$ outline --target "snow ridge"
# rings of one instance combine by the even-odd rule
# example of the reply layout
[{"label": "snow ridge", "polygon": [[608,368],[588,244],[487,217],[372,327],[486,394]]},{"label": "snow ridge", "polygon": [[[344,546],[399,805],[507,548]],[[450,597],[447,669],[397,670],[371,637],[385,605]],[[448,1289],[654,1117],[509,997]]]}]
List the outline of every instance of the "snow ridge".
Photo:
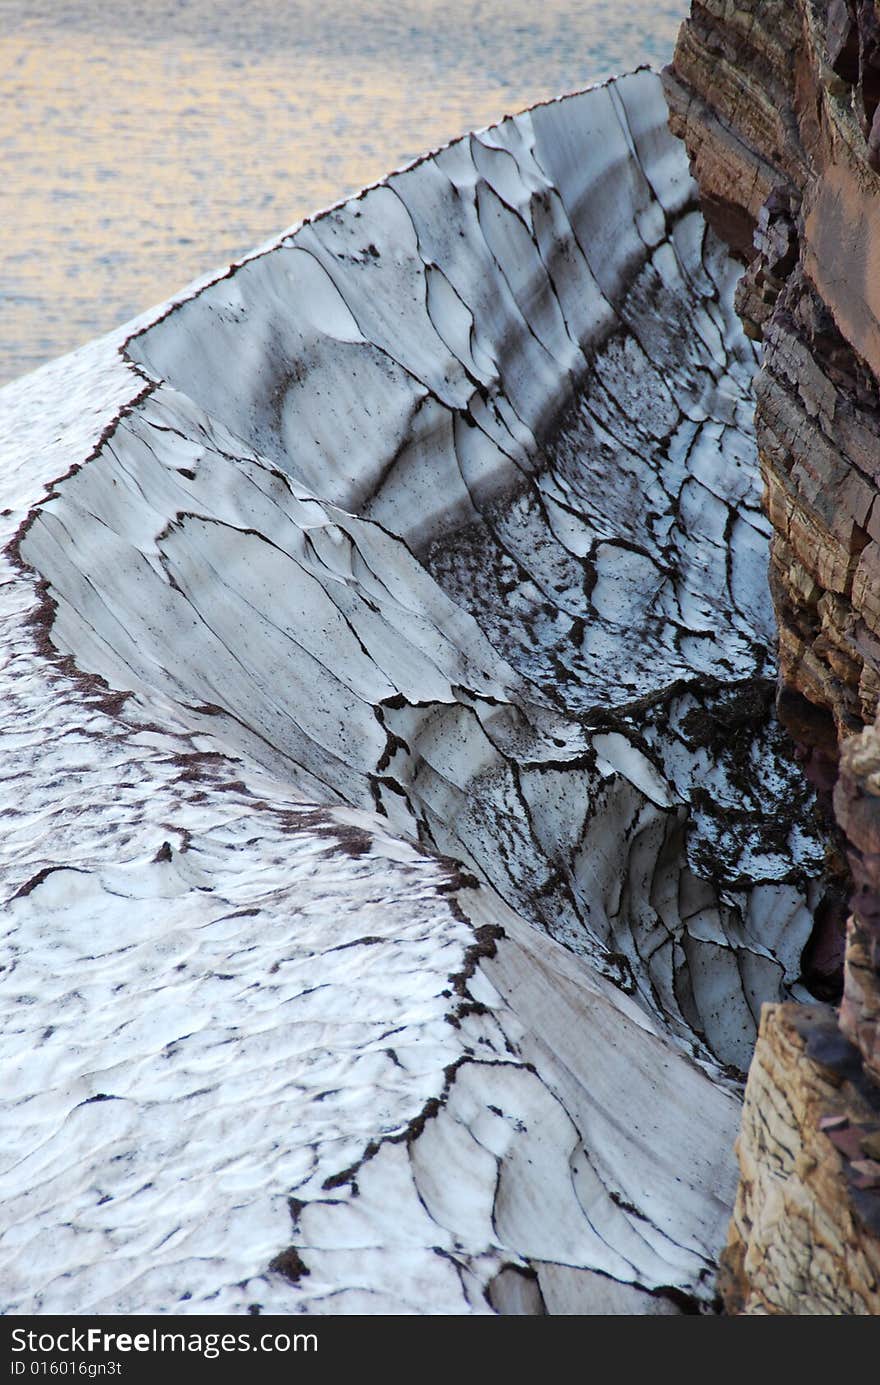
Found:
[{"label": "snow ridge", "polygon": [[795,993],[822,851],[771,717],[772,628],[749,394],[754,358],[731,308],[735,270],[706,230],[653,73],[644,71],[506,120],[423,159],[118,333],[0,392],[8,546],[4,572],[6,880],[3,1030],[19,1064],[4,1116],[14,1157],[0,1184],[11,1218],[0,1244],[7,1312],[675,1312],[686,1299],[708,1305],[734,1187],[735,1069],[747,1065],[761,1001]]}]

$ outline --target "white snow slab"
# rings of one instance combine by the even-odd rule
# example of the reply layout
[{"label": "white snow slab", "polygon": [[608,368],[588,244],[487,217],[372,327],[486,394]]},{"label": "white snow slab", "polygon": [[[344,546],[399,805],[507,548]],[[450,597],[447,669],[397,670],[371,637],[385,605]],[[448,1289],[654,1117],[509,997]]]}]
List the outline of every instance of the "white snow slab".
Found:
[{"label": "white snow slab", "polygon": [[735,270],[700,220],[683,153],[667,133],[658,77],[645,70],[474,133],[309,222],[104,339],[0,391],[0,678],[3,1059],[0,1278],[4,1312],[670,1313],[686,1298],[708,1306],[734,1189],[735,1068],[747,1065],[761,1001],[795,993],[822,850],[770,714],[772,627],[749,394],[754,358],[732,311]]}]

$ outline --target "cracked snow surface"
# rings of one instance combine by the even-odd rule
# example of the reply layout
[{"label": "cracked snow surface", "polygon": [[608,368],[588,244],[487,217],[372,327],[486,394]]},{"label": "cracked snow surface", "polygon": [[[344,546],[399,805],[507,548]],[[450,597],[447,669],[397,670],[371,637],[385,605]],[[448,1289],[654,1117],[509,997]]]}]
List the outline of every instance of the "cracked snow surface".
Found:
[{"label": "cracked snow surface", "polygon": [[796,994],[821,854],[802,787],[771,718],[773,633],[749,394],[754,358],[732,311],[735,270],[700,220],[684,154],[667,133],[659,79],[645,71],[515,117],[446,148],[299,228],[136,323],[0,391],[2,582],[2,1116],[0,1291],[5,1312],[675,1313],[709,1303],[734,1191],[739,1089],[761,1001]]}]

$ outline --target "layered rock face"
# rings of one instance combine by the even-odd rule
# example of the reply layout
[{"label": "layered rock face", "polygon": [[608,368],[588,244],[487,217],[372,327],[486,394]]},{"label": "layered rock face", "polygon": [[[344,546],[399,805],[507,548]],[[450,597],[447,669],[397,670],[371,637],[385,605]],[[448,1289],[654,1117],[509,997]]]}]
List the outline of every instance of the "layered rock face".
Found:
[{"label": "layered rock face", "polygon": [[[830,1106],[816,1095],[842,1060],[866,1082],[862,1099],[872,1104],[880,1072],[880,739],[877,722],[880,687],[880,295],[880,9],[864,0],[708,0],[694,4],[665,79],[672,128],[687,144],[708,217],[747,266],[737,292],[737,306],[749,335],[763,344],[756,393],[756,427],[768,514],[772,522],[771,583],[779,631],[780,671],[778,707],[829,815],[829,885],[814,944],[831,986],[840,895],[851,894],[839,1021],[844,1047],[820,1073],[817,1057],[784,1036],[794,1022],[781,1017],[765,1021],[753,1069],[740,1148],[743,1181],[734,1225],[729,1307],[746,1312],[877,1312],[876,1280],[860,1294],[850,1290],[841,1226],[849,1217],[869,1239],[877,1235],[880,1172],[870,1134],[836,1143],[815,1125]],[[792,1093],[792,1130],[803,1155],[783,1168],[761,1143],[750,1109],[777,1109],[783,1092]],[[797,1255],[811,1245],[810,1217],[838,1219],[835,1249],[826,1256]],[[757,1267],[767,1256],[771,1235],[793,1248],[771,1291]],[[755,1216],[755,1200],[766,1202],[781,1180],[789,1190],[775,1201],[778,1217]],[[837,1163],[837,1181],[807,1171]],[[864,1121],[843,1099],[840,1120]],[[876,1243],[866,1258],[876,1271]]]},{"label": "layered rock face", "polygon": [[839,1031],[831,1007],[766,1006],[751,1069],[739,1143],[741,1179],[720,1281],[728,1312],[752,1315],[863,1315],[880,1313],[880,1221],[871,1187],[871,1165],[880,1145],[880,1115],[871,1091]]}]

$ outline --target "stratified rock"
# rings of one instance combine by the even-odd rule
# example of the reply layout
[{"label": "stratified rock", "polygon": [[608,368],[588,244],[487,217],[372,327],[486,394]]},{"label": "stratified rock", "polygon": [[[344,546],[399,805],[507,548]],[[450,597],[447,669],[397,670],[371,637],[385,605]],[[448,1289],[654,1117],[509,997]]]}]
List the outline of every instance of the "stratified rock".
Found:
[{"label": "stratified rock", "polygon": [[758,1044],[750,1070],[738,1144],[740,1180],[728,1246],[723,1255],[720,1283],[729,1311],[749,1315],[863,1315],[880,1313],[880,1103],[858,1082],[858,1057],[842,1043],[832,1009],[788,1005],[764,1007]]}]

